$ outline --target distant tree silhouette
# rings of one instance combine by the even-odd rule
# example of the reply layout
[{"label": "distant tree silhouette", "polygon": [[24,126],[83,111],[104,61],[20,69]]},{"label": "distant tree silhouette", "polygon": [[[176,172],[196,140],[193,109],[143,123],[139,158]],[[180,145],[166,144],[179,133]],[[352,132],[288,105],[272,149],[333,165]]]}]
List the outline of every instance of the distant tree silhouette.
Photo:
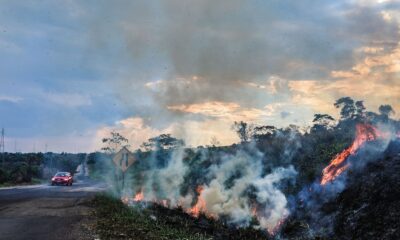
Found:
[{"label": "distant tree silhouette", "polygon": [[103,137],[102,142],[107,145],[103,147],[102,150],[108,153],[112,154],[119,150],[121,148],[125,146],[128,146],[128,139],[123,136],[117,132],[115,131],[113,131],[109,134],[112,136],[105,138],[104,139]]},{"label": "distant tree silhouette", "polygon": [[232,128],[237,134],[239,138],[242,143],[247,142],[249,141],[252,135],[252,126],[247,123],[243,121],[237,122],[235,121],[232,127]]},{"label": "distant tree silhouette", "polygon": [[185,145],[185,142],[181,139],[176,138],[172,136],[170,135],[172,134],[162,134],[158,136],[148,139],[148,141],[143,143],[142,147],[149,151],[150,150],[162,150],[180,147]]},{"label": "distant tree silhouette", "polygon": [[331,116],[327,114],[315,114],[314,117],[313,121],[314,125],[312,126],[311,131],[319,131],[326,130],[332,125],[333,125],[335,119]]}]

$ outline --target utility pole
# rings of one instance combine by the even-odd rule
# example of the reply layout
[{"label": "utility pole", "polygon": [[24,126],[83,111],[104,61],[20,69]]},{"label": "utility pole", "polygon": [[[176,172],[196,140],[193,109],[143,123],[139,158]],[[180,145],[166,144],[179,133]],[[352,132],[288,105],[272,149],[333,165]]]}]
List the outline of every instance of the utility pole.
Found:
[{"label": "utility pole", "polygon": [[1,131],[0,146],[0,150],[2,154],[2,163],[3,167],[5,163],[4,161],[5,161],[4,157],[5,147],[5,143],[4,138],[5,132],[3,127]]}]

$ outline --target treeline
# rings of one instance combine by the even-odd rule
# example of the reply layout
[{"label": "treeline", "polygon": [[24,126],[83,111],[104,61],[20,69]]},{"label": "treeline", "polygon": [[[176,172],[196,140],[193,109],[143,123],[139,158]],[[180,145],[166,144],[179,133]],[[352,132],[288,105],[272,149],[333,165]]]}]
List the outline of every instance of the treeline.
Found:
[{"label": "treeline", "polygon": [[[379,107],[379,112],[368,111],[364,106],[363,101],[355,101],[349,97],[344,97],[337,100],[334,105],[340,113],[338,120],[329,115],[322,113],[314,115],[313,124],[306,128],[293,125],[283,128],[279,128],[269,125],[256,125],[244,122],[235,122],[231,128],[238,134],[241,142],[230,146],[217,146],[218,141],[214,138],[210,145],[205,147],[189,148],[184,148],[184,161],[189,169],[185,178],[185,183],[181,190],[183,194],[188,191],[192,191],[200,184],[207,184],[207,173],[212,166],[220,164],[224,156],[228,154],[233,155],[239,151],[245,151],[250,155],[262,156],[263,171],[266,175],[278,166],[285,166],[293,165],[298,173],[296,183],[284,191],[294,193],[306,185],[320,178],[322,170],[330,161],[333,157],[351,144],[355,136],[355,126],[359,123],[366,123],[390,126],[394,132],[400,131],[400,120],[390,119],[395,110],[389,105],[383,105]],[[145,171],[156,168],[162,169],[167,166],[175,149],[184,146],[184,141],[173,137],[169,134],[164,134],[151,138],[147,142],[143,143],[142,148],[134,152],[138,161],[129,169],[127,174],[136,185],[141,185]],[[128,143],[127,139],[117,133],[113,132],[110,138],[103,139],[103,143],[109,143],[105,148],[106,152],[91,153],[88,158],[91,165],[92,173],[96,172],[100,176],[115,175],[115,168],[111,161],[111,156],[121,146],[126,146]],[[239,170],[237,174],[232,176],[232,181],[241,176]],[[230,185],[229,181],[225,184]]]},{"label": "treeline", "polygon": [[34,179],[47,179],[53,175],[56,171],[67,171],[74,173],[79,164],[80,164],[86,159],[86,154],[83,153],[79,154],[61,153],[61,154],[49,152],[47,153],[8,153],[0,154],[0,184],[9,183],[15,184],[24,183],[30,183]]},{"label": "treeline", "polygon": [[356,130],[356,125],[362,123],[372,124],[376,126],[381,125],[391,128],[391,132],[400,132],[400,121],[389,118],[395,113],[393,108],[389,105],[380,105],[378,113],[367,110],[362,101],[356,101],[349,97],[344,97],[337,100],[334,105],[340,112],[338,120],[329,115],[321,113],[314,115],[313,123],[311,126],[304,128],[294,125],[283,128],[267,125],[254,125],[243,122],[238,122],[234,123],[233,128],[236,132],[241,140],[237,147],[242,148],[249,145],[254,144],[259,151],[263,153],[265,172],[268,173],[275,167],[293,165],[298,172],[298,176],[294,191],[301,189],[304,185],[308,184],[320,178],[323,168],[327,166],[331,159],[350,145],[354,141]]}]

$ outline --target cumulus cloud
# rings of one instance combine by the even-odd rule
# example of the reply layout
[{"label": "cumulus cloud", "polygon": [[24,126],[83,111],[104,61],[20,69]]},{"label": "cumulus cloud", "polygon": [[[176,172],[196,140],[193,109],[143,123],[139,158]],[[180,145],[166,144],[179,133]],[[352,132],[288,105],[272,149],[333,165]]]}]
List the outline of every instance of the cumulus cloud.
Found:
[{"label": "cumulus cloud", "polygon": [[[137,64],[153,59],[160,65],[147,67],[142,70],[127,71],[133,75],[115,82],[115,86],[128,108],[136,109],[144,118],[144,123],[151,125],[158,121],[163,121],[169,124],[155,125],[159,129],[167,129],[192,144],[206,144],[214,135],[223,143],[232,143],[237,137],[230,130],[231,122],[241,120],[260,123],[282,124],[279,119],[287,123],[294,121],[304,123],[310,120],[314,112],[325,112],[336,116],[337,112],[332,103],[341,96],[352,96],[357,99],[364,99],[367,106],[376,109],[378,104],[388,103],[398,108],[399,93],[397,85],[399,64],[398,35],[398,21],[393,17],[396,7],[387,5],[391,2],[356,1],[336,4],[320,3],[310,8],[307,4],[282,2],[258,5],[254,3],[246,4],[236,1],[223,4],[212,2],[192,2],[184,4],[172,1],[167,4],[158,2],[154,4],[138,3],[127,4],[125,9],[113,9],[120,14],[96,33],[100,35],[110,30],[125,37],[128,52]],[[277,10],[284,6],[289,7],[286,11],[303,13],[290,19],[284,14],[274,14],[272,10]],[[147,104],[138,108],[137,95],[130,92],[137,92]],[[223,14],[228,9],[236,15]],[[126,9],[131,9],[138,14],[127,13]],[[155,115],[163,115],[162,119],[151,117]],[[177,6],[185,11],[176,12]],[[158,134],[162,130],[152,132]]]},{"label": "cumulus cloud", "polygon": [[[179,101],[195,102],[205,97],[212,98],[232,97],[230,93],[239,87],[241,81],[253,81],[262,77],[277,75],[287,78],[312,78],[329,75],[329,69],[351,65],[351,50],[353,46],[344,44],[346,37],[355,44],[375,36],[375,31],[382,29],[381,16],[370,9],[358,10],[357,5],[320,3],[316,4],[298,3],[283,1],[267,3],[232,1],[228,3],[217,3],[213,1],[191,1],[183,3],[179,1],[169,1],[168,4],[161,2],[149,4],[143,2],[127,3],[123,6],[110,8],[107,4],[102,5],[103,10],[109,17],[106,24],[98,24],[95,33],[97,39],[107,39],[102,36],[111,32],[124,36],[127,49],[138,64],[153,58],[161,67],[156,66],[158,78],[173,79],[177,77],[190,78],[195,75],[204,78],[191,86],[187,94],[183,96],[181,90],[171,85],[165,94],[158,96],[167,104],[175,104]],[[151,76],[151,69],[143,68],[137,76]],[[363,28],[366,16],[370,23],[377,23],[370,29]],[[290,18],[286,15],[294,12],[301,13]],[[359,29],[360,39],[354,33],[354,29]],[[284,6],[287,13],[277,14]],[[393,35],[389,27],[389,37]],[[103,21],[96,18],[96,23]]]},{"label": "cumulus cloud", "polygon": [[[154,111],[163,115],[166,121],[175,121],[186,114],[200,114],[209,116],[217,114],[225,114],[226,108],[220,107],[221,113],[212,113],[210,109],[204,109],[205,103],[217,102],[236,104],[250,111],[242,112],[252,118],[263,113],[254,111],[268,104],[281,103],[288,105],[298,104],[297,108],[307,108],[312,105],[313,111],[333,110],[332,101],[348,92],[332,87],[342,78],[375,71],[377,61],[383,62],[388,60],[377,58],[391,49],[398,38],[398,22],[387,19],[396,8],[391,2],[361,1],[329,3],[325,2],[309,4],[284,1],[267,3],[232,1],[223,4],[212,1],[191,1],[183,3],[169,0],[168,4],[160,2],[149,4],[141,2],[127,4],[123,7],[114,7],[110,13],[107,3],[101,7],[111,20],[97,28],[94,35],[98,39],[111,32],[124,37],[123,41],[126,46],[126,52],[133,60],[129,77],[122,77],[114,85],[128,106],[145,115],[153,114],[134,103],[136,99],[128,92],[136,92],[153,106]],[[356,51],[362,55],[376,55],[361,63],[355,55]],[[327,95],[318,100],[323,94],[311,92],[304,92],[304,88],[312,90],[326,89]],[[387,73],[395,71],[398,65],[394,64],[386,67]],[[310,84],[319,87],[311,89]],[[140,90],[140,85],[145,87],[144,91]],[[239,115],[238,111],[229,111]],[[137,70],[134,65],[142,67]],[[149,60],[155,63],[148,65]]]},{"label": "cumulus cloud", "polygon": [[204,115],[205,116],[218,119],[224,121],[231,122],[243,120],[244,121],[257,121],[266,120],[273,113],[264,109],[250,108],[242,108],[239,104],[232,102],[223,102],[213,101],[209,102],[187,105],[182,105],[170,106],[166,107],[170,110],[187,113]]},{"label": "cumulus cloud", "polygon": [[144,119],[137,117],[131,117],[119,121],[114,124],[107,125],[102,127],[97,130],[95,140],[93,143],[93,148],[98,149],[102,148],[100,139],[108,136],[111,131],[117,131],[129,140],[129,144],[132,150],[140,148],[141,144],[150,138],[163,134],[171,134],[174,136],[185,140],[185,143],[189,146],[209,145],[214,137],[221,145],[228,145],[236,142],[238,138],[231,128],[231,122],[212,119],[200,121],[190,120],[181,121],[178,123],[173,123],[162,129],[155,128],[147,124]]},{"label": "cumulus cloud", "polygon": [[102,148],[100,139],[108,137],[111,131],[116,131],[128,139],[130,147],[133,149],[139,148],[141,144],[145,141],[150,138],[161,134],[162,133],[167,133],[170,129],[164,129],[163,131],[156,129],[152,128],[144,123],[146,122],[141,118],[136,117],[132,117],[117,121],[114,125],[108,126],[104,126],[97,130],[96,137],[97,141],[94,143],[96,148],[98,149]]}]

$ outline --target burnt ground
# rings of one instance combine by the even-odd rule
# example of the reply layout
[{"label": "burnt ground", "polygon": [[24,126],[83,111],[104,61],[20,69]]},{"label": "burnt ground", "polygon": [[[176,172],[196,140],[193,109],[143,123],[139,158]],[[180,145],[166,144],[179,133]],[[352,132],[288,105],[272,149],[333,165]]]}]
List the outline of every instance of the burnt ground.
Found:
[{"label": "burnt ground", "polygon": [[400,153],[395,153],[400,151],[400,142],[397,142],[396,151],[377,161],[368,164],[362,172],[355,173],[350,180],[346,190],[339,195],[335,202],[339,209],[335,224],[335,230],[336,236],[342,239],[400,239]]},{"label": "burnt ground", "polygon": [[347,178],[345,188],[341,191],[333,195],[329,195],[325,188],[309,188],[309,195],[306,199],[308,204],[297,204],[300,206],[288,220],[284,225],[282,233],[284,239],[308,240],[309,239],[341,239],[396,240],[400,239],[400,140],[392,141],[384,153],[377,156],[367,153],[360,156],[356,160],[364,164],[357,168],[350,169],[347,173]]},{"label": "burnt ground", "polygon": [[250,227],[246,228],[237,228],[218,220],[214,220],[202,215],[197,218],[191,216],[181,209],[170,209],[156,204],[143,202],[137,203],[133,203],[130,208],[119,200],[107,195],[98,195],[93,202],[95,207],[96,225],[96,229],[100,239],[118,239],[147,240],[167,240],[165,239],[182,240],[265,240],[272,239],[267,232]]},{"label": "burnt ground", "polygon": [[89,202],[94,198],[95,194],[104,190],[105,186],[87,179],[83,180],[78,180],[72,187],[62,186],[51,186],[47,184],[31,186],[3,188],[0,189],[0,239],[65,239],[94,239],[90,230],[90,227],[94,221],[90,215],[92,208]]}]

